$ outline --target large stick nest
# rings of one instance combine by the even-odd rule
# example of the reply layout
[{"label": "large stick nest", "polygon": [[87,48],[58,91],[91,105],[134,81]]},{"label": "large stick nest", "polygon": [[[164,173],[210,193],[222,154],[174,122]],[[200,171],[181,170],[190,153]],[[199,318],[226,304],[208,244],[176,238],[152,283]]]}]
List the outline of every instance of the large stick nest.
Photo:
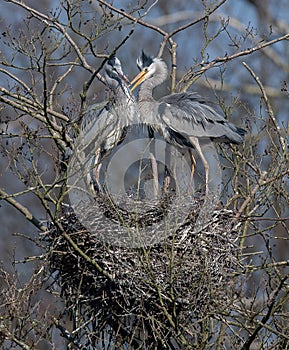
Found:
[{"label": "large stick nest", "polygon": [[[90,233],[80,222],[71,208],[65,210],[60,220],[64,231],[84,254],[80,254],[64,236],[59,227],[51,223],[48,238],[50,252],[48,258],[53,274],[70,309],[77,309],[85,310],[86,315],[97,317],[99,331],[108,325],[114,329],[121,324],[128,333],[141,328],[143,334],[153,332],[160,337],[173,333],[172,329],[178,324],[192,328],[195,321],[227,306],[227,293],[232,274],[237,268],[237,233],[232,228],[232,212],[222,208],[216,209],[207,224],[199,232],[194,232],[194,224],[202,202],[196,200],[192,214],[176,233],[164,241],[153,246],[134,248],[128,248],[111,245],[99,239],[98,235]],[[95,267],[87,257],[96,262],[105,273]]]}]

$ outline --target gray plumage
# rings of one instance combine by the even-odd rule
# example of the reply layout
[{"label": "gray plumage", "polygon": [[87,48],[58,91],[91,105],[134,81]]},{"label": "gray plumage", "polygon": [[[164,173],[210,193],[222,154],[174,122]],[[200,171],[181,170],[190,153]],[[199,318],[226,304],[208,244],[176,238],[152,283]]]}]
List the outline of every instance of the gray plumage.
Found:
[{"label": "gray plumage", "polygon": [[104,77],[109,88],[108,100],[102,103],[92,105],[87,110],[84,115],[81,126],[81,140],[84,153],[88,156],[94,154],[92,161],[93,174],[90,174],[98,184],[99,179],[100,165],[101,158],[112,150],[117,145],[122,142],[126,134],[127,125],[130,125],[136,116],[136,106],[135,101],[127,85],[128,80],[123,73],[120,61],[117,57],[113,56],[105,63],[104,70]]},{"label": "gray plumage", "polygon": [[[192,149],[195,148],[199,154],[203,162],[206,175],[206,187],[208,192],[208,178],[209,166],[203,154],[199,141],[201,139],[207,139],[215,141],[233,143],[239,144],[243,142],[244,130],[229,122],[213,108],[207,104],[207,101],[195,93],[190,92],[176,93],[166,96],[156,101],[153,97],[153,89],[166,80],[168,72],[167,65],[162,59],[149,57],[143,51],[142,54],[137,60],[137,65],[141,71],[132,81],[133,86],[132,90],[142,83],[139,93],[139,107],[140,117],[143,122],[153,126],[154,130],[159,131],[167,142],[179,147]],[[192,155],[193,164],[195,162]]]},{"label": "gray plumage", "polygon": [[120,61],[117,57],[113,56],[105,63],[104,70],[104,77],[109,88],[108,99],[104,102],[92,105],[87,110],[84,115],[81,126],[81,131],[84,145],[95,144],[100,139],[104,141],[101,144],[101,151],[105,153],[109,151],[122,140],[125,135],[125,129],[135,117],[136,110],[135,101],[127,85],[128,80],[123,73]]},{"label": "gray plumage", "polygon": [[226,142],[239,144],[243,142],[244,130],[236,127],[235,125],[229,122],[214,109],[206,103],[208,102],[195,93],[189,92],[182,93],[177,93],[166,96],[160,99],[158,110],[161,118],[167,126],[180,133],[187,138],[189,136],[195,136],[199,138],[208,138],[222,142]]}]

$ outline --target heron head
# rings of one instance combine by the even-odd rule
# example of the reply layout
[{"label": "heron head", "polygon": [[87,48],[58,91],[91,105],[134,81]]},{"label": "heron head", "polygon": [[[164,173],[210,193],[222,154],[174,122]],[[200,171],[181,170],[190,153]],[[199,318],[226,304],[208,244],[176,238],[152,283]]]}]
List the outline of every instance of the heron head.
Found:
[{"label": "heron head", "polygon": [[128,83],[129,83],[129,81],[127,77],[123,73],[120,60],[114,55],[113,54],[107,61],[105,65],[105,78],[109,86],[113,88],[123,84],[123,82]]},{"label": "heron head", "polygon": [[164,61],[160,58],[154,58],[145,54],[143,50],[141,54],[137,59],[137,65],[140,71],[140,72],[130,83],[130,85],[133,85],[131,89],[131,91],[132,91],[144,81],[149,79],[158,74],[163,76],[159,79],[160,81],[165,79],[167,75],[167,67]]},{"label": "heron head", "polygon": [[153,62],[153,57],[146,55],[144,51],[142,49],[142,52],[140,56],[138,57],[136,62],[137,64],[138,69],[141,71],[146,67],[149,67]]}]

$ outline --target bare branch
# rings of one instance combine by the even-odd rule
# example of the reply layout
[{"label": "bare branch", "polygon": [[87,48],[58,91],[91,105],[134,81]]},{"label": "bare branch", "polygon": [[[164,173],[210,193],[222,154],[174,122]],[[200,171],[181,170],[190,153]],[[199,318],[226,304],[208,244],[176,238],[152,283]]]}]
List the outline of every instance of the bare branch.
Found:
[{"label": "bare branch", "polygon": [[179,83],[184,82],[184,83],[185,84],[181,91],[186,91],[197,79],[209,69],[219,64],[222,64],[229,61],[236,59],[236,58],[249,55],[264,48],[272,45],[281,41],[288,40],[289,38],[289,34],[285,35],[277,38],[265,43],[259,44],[254,47],[236,53],[229,56],[219,57],[216,58],[210,62],[205,64],[202,68],[195,72],[190,72],[185,75]]},{"label": "bare branch", "polygon": [[35,217],[32,214],[28,209],[13,198],[2,189],[0,187],[0,199],[2,199],[9,203],[26,217],[26,219],[43,232],[47,230],[47,227],[42,224],[40,220],[39,220]]},{"label": "bare branch", "polygon": [[266,91],[264,87],[259,78],[249,66],[249,65],[244,62],[242,63],[252,76],[258,85],[260,89],[264,99],[267,109],[268,114],[274,126],[278,133],[282,148],[283,153],[285,156],[286,144],[284,137],[282,136],[282,132],[274,115],[274,113],[269,100],[268,99]]},{"label": "bare branch", "polygon": [[117,13],[121,14],[124,17],[129,19],[133,22],[137,23],[143,26],[153,30],[160,34],[164,36],[168,34],[163,30],[158,27],[148,23],[142,20],[131,15],[124,11],[113,6],[107,2],[102,0],[98,0],[98,2]]},{"label": "bare branch", "polygon": [[274,292],[270,299],[267,312],[263,317],[256,328],[255,328],[253,332],[246,341],[242,347],[241,350],[249,350],[251,345],[256,338],[257,335],[259,331],[263,328],[263,324],[267,324],[266,323],[269,319],[273,311],[274,306],[278,295],[282,289],[286,281],[289,277],[289,275],[286,275],[280,282],[280,283]]},{"label": "bare branch", "polygon": [[165,36],[158,54],[158,56],[161,56],[164,48],[169,39],[173,37],[176,34],[187,29],[188,28],[204,20],[210,16],[213,13],[228,0],[221,0],[216,6],[211,9],[207,10],[206,13],[199,18],[188,23],[184,25],[179,27],[166,35]]}]

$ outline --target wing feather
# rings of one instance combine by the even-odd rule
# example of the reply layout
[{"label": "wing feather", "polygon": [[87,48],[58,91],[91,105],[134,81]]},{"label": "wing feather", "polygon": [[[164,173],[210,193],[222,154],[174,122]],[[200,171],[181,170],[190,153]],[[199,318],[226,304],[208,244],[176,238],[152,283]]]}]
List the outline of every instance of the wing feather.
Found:
[{"label": "wing feather", "polygon": [[182,134],[187,137],[194,136],[200,138],[208,138],[217,139],[226,142],[241,143],[243,140],[244,130],[238,128],[227,120],[208,104],[208,101],[202,98],[196,93],[177,93],[166,96],[159,100],[159,108],[158,110],[161,118],[166,125],[173,130]]}]

